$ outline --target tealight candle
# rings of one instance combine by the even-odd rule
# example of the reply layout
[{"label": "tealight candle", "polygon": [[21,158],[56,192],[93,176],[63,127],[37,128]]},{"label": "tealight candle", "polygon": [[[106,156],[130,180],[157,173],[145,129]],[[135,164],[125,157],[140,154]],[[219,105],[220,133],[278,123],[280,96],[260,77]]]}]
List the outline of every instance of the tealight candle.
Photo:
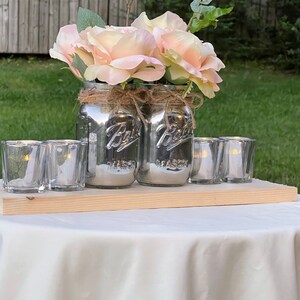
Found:
[{"label": "tealight candle", "polygon": [[194,137],[193,142],[193,155],[192,170],[189,182],[194,183],[200,183],[207,184],[216,183],[220,183],[219,168],[220,162],[220,158],[222,150],[221,142],[218,138],[198,137]]},{"label": "tealight candle", "polygon": [[86,149],[87,143],[75,140],[50,140],[46,142],[47,146],[46,173],[46,177],[47,183],[49,190],[63,191],[67,191],[82,190],[85,185],[86,159]]},{"label": "tealight candle", "polygon": [[241,137],[220,137],[224,142],[224,151],[222,163],[222,180],[226,182],[240,183],[241,182],[251,182],[253,175],[254,151],[255,144],[255,140],[249,138]]},{"label": "tealight candle", "polygon": [[26,140],[16,140],[14,141],[2,141],[2,160],[3,166],[2,170],[3,180],[3,185],[6,191],[17,193],[25,193],[40,192],[44,191],[43,177],[44,169],[45,146],[40,141]]}]

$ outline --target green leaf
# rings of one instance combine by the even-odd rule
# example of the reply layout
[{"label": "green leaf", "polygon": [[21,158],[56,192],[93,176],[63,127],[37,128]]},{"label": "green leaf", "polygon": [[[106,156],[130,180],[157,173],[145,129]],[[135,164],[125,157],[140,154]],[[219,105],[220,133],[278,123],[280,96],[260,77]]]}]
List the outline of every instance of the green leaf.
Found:
[{"label": "green leaf", "polygon": [[85,63],[83,61],[78,54],[75,54],[75,56],[72,62],[72,66],[76,68],[79,72],[81,74],[82,78],[84,78],[84,74],[87,67]]},{"label": "green leaf", "polygon": [[203,5],[207,5],[211,3],[213,1],[211,0],[194,0],[190,5],[191,8],[193,12],[199,13],[203,9]]},{"label": "green leaf", "polygon": [[213,21],[206,18],[205,18],[201,20],[197,19],[194,19],[192,22],[190,29],[191,32],[193,33],[197,32],[203,28],[205,28],[211,26],[217,27],[217,20],[215,20]]},{"label": "green leaf", "polygon": [[206,17],[212,20],[214,20],[222,16],[230,13],[233,9],[233,7],[223,8],[217,8],[213,6],[208,6],[206,9],[208,10],[204,13]]},{"label": "green leaf", "polygon": [[228,14],[232,11],[233,7],[223,8],[217,8],[213,6],[206,6],[208,7],[203,6],[201,13],[195,13],[196,17],[192,21],[190,26],[190,30],[193,34],[194,33],[200,30],[205,27],[212,26],[216,27],[217,25],[218,20],[217,19],[222,16]]},{"label": "green leaf", "polygon": [[88,27],[90,26],[92,27],[96,26],[104,28],[106,25],[104,21],[99,15],[94,12],[90,10],[85,8],[79,7],[77,18],[77,28],[78,32],[80,32],[84,30]]},{"label": "green leaf", "polygon": [[135,78],[132,80],[132,84],[136,89],[142,86],[143,86],[144,82],[144,81],[140,79]]}]

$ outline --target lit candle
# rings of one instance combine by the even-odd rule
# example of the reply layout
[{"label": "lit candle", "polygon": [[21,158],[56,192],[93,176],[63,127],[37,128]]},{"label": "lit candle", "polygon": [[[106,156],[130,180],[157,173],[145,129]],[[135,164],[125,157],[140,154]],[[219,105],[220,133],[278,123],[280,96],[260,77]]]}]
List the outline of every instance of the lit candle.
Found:
[{"label": "lit candle", "polygon": [[199,183],[219,183],[218,177],[219,171],[218,161],[219,139],[215,138],[199,137],[195,137],[193,140],[193,164],[190,182]]},{"label": "lit candle", "polygon": [[254,150],[255,140],[243,137],[222,137],[219,139],[223,140],[224,146],[224,154],[222,164],[222,177],[223,181],[239,183],[240,182],[251,182],[252,177],[253,173],[253,166]]},{"label": "lit candle", "polygon": [[75,178],[76,160],[76,156],[71,154],[72,153],[68,153],[63,155],[64,163],[58,166],[58,171],[56,179],[56,183],[62,185],[74,185],[75,183]]},{"label": "lit candle", "polygon": [[48,148],[47,170],[47,174],[48,186],[50,190],[64,191],[81,190],[84,188],[85,173],[86,167],[86,147],[87,143],[75,140],[48,140],[47,143]]},{"label": "lit candle", "polygon": [[27,140],[16,140],[14,141],[3,141],[1,142],[3,149],[3,185],[8,192],[15,192],[19,193],[44,191],[43,180],[43,167],[44,155],[45,153],[43,143],[39,141]]},{"label": "lit candle", "polygon": [[226,175],[230,178],[242,178],[244,177],[243,164],[243,160],[241,148],[241,143],[238,141],[231,141],[229,142],[228,157],[228,175]]}]

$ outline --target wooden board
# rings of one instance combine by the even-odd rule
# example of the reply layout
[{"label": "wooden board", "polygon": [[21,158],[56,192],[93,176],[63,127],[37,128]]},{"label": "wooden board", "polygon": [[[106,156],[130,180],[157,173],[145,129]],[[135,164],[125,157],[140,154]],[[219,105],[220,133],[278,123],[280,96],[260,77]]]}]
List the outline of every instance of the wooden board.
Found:
[{"label": "wooden board", "polygon": [[[186,184],[185,186],[173,188],[163,187],[147,187],[134,183],[131,188],[115,190],[95,189],[88,189],[78,192],[52,192],[48,191],[41,194],[13,194],[0,190],[0,214],[5,215],[30,214],[51,213],[80,212],[110,210],[124,210],[135,209],[189,207],[199,206],[233,205],[283,202],[297,201],[297,188],[268,182],[255,179],[252,183],[236,184],[224,183],[216,185],[204,185]],[[0,184],[2,187],[2,180]]]}]

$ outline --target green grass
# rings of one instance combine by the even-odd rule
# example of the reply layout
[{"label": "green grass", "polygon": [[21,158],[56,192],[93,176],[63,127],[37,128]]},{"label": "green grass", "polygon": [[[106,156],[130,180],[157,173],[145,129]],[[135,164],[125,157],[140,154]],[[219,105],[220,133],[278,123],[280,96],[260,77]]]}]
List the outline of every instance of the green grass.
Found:
[{"label": "green grass", "polygon": [[[266,180],[300,187],[300,76],[280,73],[252,64],[239,64],[230,64],[221,74],[224,81],[221,85],[221,90],[213,100],[206,100],[202,108],[196,112],[197,126],[195,134],[199,136],[220,136],[237,135],[255,138],[257,142],[255,165],[255,177]],[[55,60],[23,59],[1,59],[0,64],[0,139],[32,139],[75,138],[76,108],[76,97],[82,84],[69,71],[60,69],[65,66]]]},{"label": "green grass", "polygon": [[53,60],[30,60],[18,59],[14,60],[6,59],[1,59],[0,65],[0,139],[23,139],[28,138],[32,139],[71,138],[75,137],[75,130],[74,126],[76,118],[74,110],[77,95],[81,85],[80,81],[74,78],[71,72],[67,70],[61,70],[63,65]]}]

